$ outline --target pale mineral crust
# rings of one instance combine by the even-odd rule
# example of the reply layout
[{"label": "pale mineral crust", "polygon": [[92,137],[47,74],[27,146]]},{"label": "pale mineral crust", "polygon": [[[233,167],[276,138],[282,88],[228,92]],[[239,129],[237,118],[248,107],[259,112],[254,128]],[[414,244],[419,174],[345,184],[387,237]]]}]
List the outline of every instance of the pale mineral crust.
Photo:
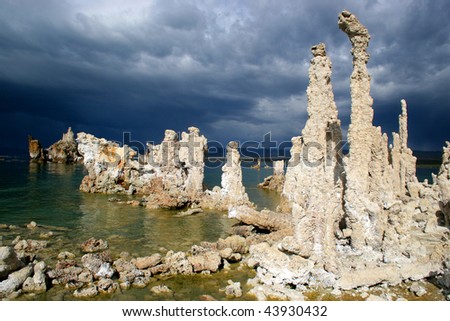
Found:
[{"label": "pale mineral crust", "polygon": [[401,102],[402,112],[399,117],[399,133],[393,133],[393,146],[390,151],[391,155],[391,160],[394,174],[393,179],[395,192],[397,196],[402,196],[406,194],[408,182],[417,182],[416,173],[416,157],[414,157],[412,151],[408,146],[407,111],[407,104],[404,98]]},{"label": "pale mineral crust", "polygon": [[226,151],[226,162],[222,168],[221,187],[216,186],[211,190],[213,191],[207,190],[200,204],[202,207],[229,211],[231,217],[234,215],[236,206],[245,205],[254,207],[253,203],[250,202],[242,182],[242,173],[239,149],[239,143],[235,141],[232,141],[227,144]]},{"label": "pale mineral crust", "polygon": [[351,121],[348,132],[348,141],[350,148],[348,157],[345,161],[346,165],[346,177],[345,206],[348,227],[352,230],[351,239],[352,247],[357,250],[362,250],[366,245],[375,249],[380,248],[385,226],[385,219],[386,215],[383,211],[383,204],[392,202],[392,182],[388,179],[391,173],[388,164],[387,135],[382,135],[381,129],[372,126],[373,114],[373,100],[370,94],[370,76],[367,69],[367,64],[369,57],[367,50],[370,38],[368,31],[352,13],[345,11],[339,15],[338,23],[339,28],[347,34],[352,44],[353,70],[350,81],[351,101]]},{"label": "pale mineral crust", "polygon": [[[235,217],[247,224],[272,226],[276,219],[292,224],[292,232],[283,238],[265,238],[270,244],[253,242],[259,238],[252,236],[249,264],[257,269],[256,288],[264,287],[276,290],[282,287],[301,289],[303,285],[350,289],[383,283],[388,285],[397,284],[407,279],[417,280],[445,272],[444,268],[449,259],[448,229],[450,200],[450,143],[444,149],[442,165],[434,184],[419,183],[415,175],[416,159],[408,146],[407,115],[406,101],[402,100],[402,110],[399,120],[399,134],[394,133],[392,148],[388,149],[388,136],[372,124],[373,112],[370,91],[370,76],[366,66],[369,56],[366,50],[370,39],[368,31],[353,14],[345,10],[339,17],[339,26],[348,36],[352,44],[353,70],[350,82],[351,92],[351,122],[348,134],[349,154],[343,158],[339,147],[341,131],[330,81],[331,65],[326,55],[325,46],[321,44],[312,47],[313,56],[309,73],[310,82],[307,90],[308,98],[308,119],[301,136],[294,138],[284,186],[278,211],[283,213],[249,211],[246,207],[238,207]],[[289,231],[278,226],[278,231],[272,234]]]},{"label": "pale mineral crust", "polygon": [[444,216],[445,225],[450,228],[450,142],[446,142],[446,147],[443,148],[442,164],[439,171],[437,178],[437,183],[439,187],[440,203],[439,201],[440,208]]},{"label": "pale mineral crust", "polygon": [[331,62],[326,54],[325,45],[321,43],[311,48],[313,56],[309,72],[310,83],[307,89],[308,105],[308,119],[302,133],[300,144],[294,147],[302,150],[297,165],[290,161],[283,193],[284,197],[291,202],[288,207],[292,208],[292,220],[294,228],[295,242],[302,245],[300,254],[305,257],[313,256],[318,260],[323,261],[331,269],[336,270],[335,253],[335,241],[334,232],[337,228],[339,220],[343,215],[342,199],[343,185],[343,167],[341,162],[342,154],[339,148],[342,138],[340,123],[331,84]]},{"label": "pale mineral crust", "polygon": [[158,145],[149,145],[146,154],[142,157],[136,160],[136,152],[126,145],[121,147],[116,143],[95,137],[85,133],[79,133],[77,137],[78,149],[84,158],[84,164],[88,172],[79,188],[83,191],[94,193],[123,193],[144,195],[146,197],[143,203],[148,207],[180,208],[199,201],[203,194],[204,160],[204,154],[207,147],[207,139],[194,127],[190,127],[187,133],[183,132],[180,141],[177,133],[172,130],[166,130],[162,143]]}]

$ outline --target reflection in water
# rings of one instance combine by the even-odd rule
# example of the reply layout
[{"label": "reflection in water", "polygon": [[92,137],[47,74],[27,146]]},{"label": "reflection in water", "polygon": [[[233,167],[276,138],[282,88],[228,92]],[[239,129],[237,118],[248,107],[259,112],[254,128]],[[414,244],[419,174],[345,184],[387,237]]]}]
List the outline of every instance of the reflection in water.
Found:
[{"label": "reflection in water", "polygon": [[176,217],[177,211],[148,209],[140,207],[111,203],[107,201],[107,196],[86,194],[81,197],[80,210],[82,214],[79,218],[76,229],[76,239],[79,243],[91,237],[102,238],[108,241],[113,252],[127,251],[134,255],[148,255],[155,252],[161,252],[161,248],[175,250],[187,250],[194,244],[203,241],[214,241],[221,237],[225,237],[231,226],[236,222],[227,218],[224,213],[212,212],[207,212],[187,217]]}]

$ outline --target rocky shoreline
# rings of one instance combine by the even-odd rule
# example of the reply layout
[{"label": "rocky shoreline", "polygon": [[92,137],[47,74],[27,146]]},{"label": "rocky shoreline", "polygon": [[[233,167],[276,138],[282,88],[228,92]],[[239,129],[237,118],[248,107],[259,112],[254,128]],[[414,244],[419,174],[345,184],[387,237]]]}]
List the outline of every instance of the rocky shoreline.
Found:
[{"label": "rocky shoreline", "polygon": [[[449,275],[413,282],[407,281],[393,287],[385,283],[371,287],[363,286],[355,290],[326,289],[320,286],[303,286],[294,290],[283,287],[269,287],[261,283],[259,277],[253,277],[262,266],[257,260],[259,252],[265,255],[268,249],[261,249],[261,245],[269,247],[279,242],[280,236],[256,233],[251,226],[237,225],[232,229],[235,234],[215,242],[203,242],[184,252],[168,251],[162,254],[152,253],[147,256],[133,257],[127,252],[111,253],[106,240],[92,238],[79,245],[78,251],[56,251],[55,239],[61,231],[50,233],[51,228],[37,225],[32,221],[27,227],[1,226],[2,231],[14,231],[21,234],[38,236],[38,239],[23,239],[19,236],[14,239],[9,246],[0,247],[0,299],[5,300],[39,299],[46,294],[58,297],[57,292],[71,300],[106,299],[137,289],[147,293],[147,299],[173,299],[177,297],[177,279],[183,282],[183,278],[198,278],[197,282],[204,282],[206,277],[222,279],[221,284],[212,289],[205,290],[205,294],[199,295],[196,300],[214,300],[218,299],[237,300],[385,300],[393,301],[407,300],[442,300],[449,299],[448,284]],[[239,277],[240,281],[235,280],[236,274],[246,274],[245,278]],[[265,262],[282,265],[287,262]]]}]

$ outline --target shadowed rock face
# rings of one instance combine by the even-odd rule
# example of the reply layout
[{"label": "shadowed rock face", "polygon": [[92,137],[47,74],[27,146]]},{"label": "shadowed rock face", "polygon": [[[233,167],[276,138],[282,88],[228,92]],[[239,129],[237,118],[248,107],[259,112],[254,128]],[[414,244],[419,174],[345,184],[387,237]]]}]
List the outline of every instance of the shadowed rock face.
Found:
[{"label": "shadowed rock face", "polygon": [[274,161],[273,164],[273,175],[266,177],[262,183],[258,184],[258,187],[266,189],[273,190],[280,192],[282,192],[284,186],[285,180],[284,164],[284,160],[280,160],[278,161]]}]

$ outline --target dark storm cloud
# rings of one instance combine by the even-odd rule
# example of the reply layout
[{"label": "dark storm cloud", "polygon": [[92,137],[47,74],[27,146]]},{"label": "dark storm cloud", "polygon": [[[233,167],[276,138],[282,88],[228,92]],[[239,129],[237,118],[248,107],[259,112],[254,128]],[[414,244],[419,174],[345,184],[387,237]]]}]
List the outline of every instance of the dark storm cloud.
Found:
[{"label": "dark storm cloud", "polygon": [[305,93],[311,46],[323,40],[333,63],[333,82],[337,104],[345,126],[350,121],[349,78],[351,71],[350,43],[337,26],[337,14],[345,8],[352,10],[368,28],[372,36],[370,70],[373,76],[372,92],[375,100],[375,124],[382,125],[385,132],[396,130],[401,98],[407,98],[410,108],[410,135],[413,148],[437,150],[450,135],[447,123],[450,118],[450,95],[448,88],[450,77],[450,10],[448,1],[344,1],[292,1],[134,1],[128,6],[122,1],[0,1],[0,134],[2,138],[0,150],[25,145],[27,132],[40,137],[46,146],[57,139],[68,126],[119,141],[123,131],[131,131],[134,139],[159,141],[165,128],[183,130],[192,125],[199,127],[211,140],[259,139],[270,130],[276,140],[285,140],[299,134],[307,117]]}]

